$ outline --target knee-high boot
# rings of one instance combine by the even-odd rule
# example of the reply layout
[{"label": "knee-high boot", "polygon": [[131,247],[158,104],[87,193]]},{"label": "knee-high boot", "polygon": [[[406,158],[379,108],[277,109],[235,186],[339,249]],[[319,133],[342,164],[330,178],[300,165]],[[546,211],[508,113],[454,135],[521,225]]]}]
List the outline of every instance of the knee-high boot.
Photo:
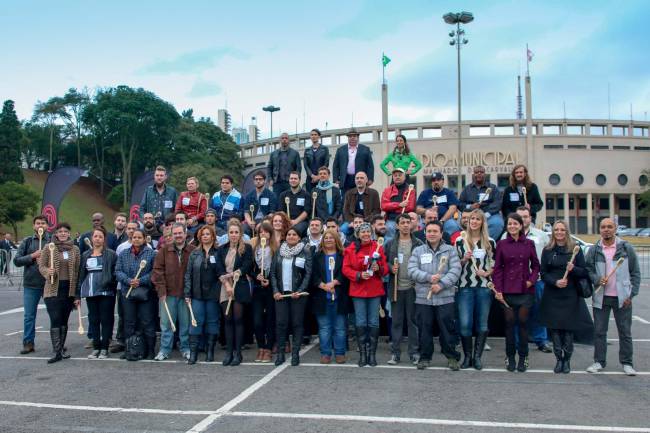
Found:
[{"label": "knee-high boot", "polygon": [[362,367],[368,364],[366,342],[366,335],[367,327],[356,327],[356,334],[359,352],[359,356],[358,367]]},{"label": "knee-high boot", "polygon": [[562,373],[566,374],[570,373],[570,361],[573,351],[573,333],[570,331],[564,331],[563,345],[562,346],[564,354],[563,362],[563,366]]},{"label": "knee-high boot", "polygon": [[563,363],[564,359],[563,356],[562,339],[559,331],[555,330],[550,330],[551,338],[553,346],[553,351],[556,358],[556,364],[554,368],[554,373],[562,373],[564,368]]},{"label": "knee-high boot", "polygon": [[48,365],[62,360],[62,347],[61,332],[61,328],[51,328],[50,331],[51,342],[52,342],[54,356],[47,361]]},{"label": "knee-high boot", "polygon": [[198,358],[198,348],[200,336],[198,335],[189,335],[188,339],[189,339],[190,356],[187,362],[188,364],[192,365],[196,363]]},{"label": "knee-high boot", "polygon": [[488,334],[488,332],[479,332],[475,340],[474,350],[473,365],[476,370],[481,370],[483,366],[482,367],[482,362],[481,358],[485,347]]},{"label": "knee-high boot", "polygon": [[68,330],[68,326],[66,325],[61,327],[61,340],[62,340],[61,344],[61,348],[62,358],[64,359],[68,359],[72,356],[71,355],[67,353],[65,346]]},{"label": "knee-high boot", "polygon": [[471,367],[473,363],[472,360],[472,347],[473,339],[471,335],[469,336],[461,336],[461,341],[464,358],[462,363],[460,367],[462,369],[467,369]]},{"label": "knee-high boot", "polygon": [[[214,360],[214,355],[215,347],[218,336],[215,334],[208,334],[207,336],[206,349],[206,362],[213,362]],[[197,339],[197,349],[198,347],[198,337]]]},{"label": "knee-high boot", "polygon": [[377,365],[376,357],[377,345],[378,347],[379,333],[380,329],[371,326],[369,336],[369,349],[367,357],[368,357],[368,365],[373,367]]}]

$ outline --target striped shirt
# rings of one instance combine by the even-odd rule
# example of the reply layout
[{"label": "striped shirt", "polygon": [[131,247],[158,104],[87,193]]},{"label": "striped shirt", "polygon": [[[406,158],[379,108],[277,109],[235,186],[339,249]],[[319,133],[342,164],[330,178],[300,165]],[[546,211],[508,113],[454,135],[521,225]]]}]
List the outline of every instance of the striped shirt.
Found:
[{"label": "striped shirt", "polygon": [[[476,263],[477,268],[488,272],[493,267],[494,263],[495,242],[491,239],[488,239],[492,250],[489,254],[480,241],[474,246],[473,253],[474,260],[468,260],[462,267],[459,282],[459,287],[470,287],[474,288],[483,287],[487,287],[487,283],[489,282],[489,278],[480,277],[476,273],[473,263]],[[459,236],[456,240],[455,246],[461,260],[465,254],[466,250],[466,246],[463,238]]]}]

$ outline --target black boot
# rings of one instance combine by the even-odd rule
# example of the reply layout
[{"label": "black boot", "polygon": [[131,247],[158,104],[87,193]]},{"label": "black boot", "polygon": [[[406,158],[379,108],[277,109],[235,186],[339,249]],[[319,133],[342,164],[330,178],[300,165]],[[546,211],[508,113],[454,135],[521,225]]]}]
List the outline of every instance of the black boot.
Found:
[{"label": "black boot", "polygon": [[299,346],[294,345],[292,348],[291,361],[291,366],[298,366],[300,363]]},{"label": "black boot", "polygon": [[474,348],[473,365],[476,370],[480,370],[483,368],[481,359],[485,346],[488,334],[487,332],[480,332],[477,336],[475,340]]},{"label": "black boot", "polygon": [[198,358],[198,347],[200,336],[198,335],[189,335],[189,340],[190,356],[187,362],[190,366],[196,363]]},{"label": "black boot", "polygon": [[378,328],[371,327],[370,332],[369,341],[370,339],[368,355],[368,365],[373,367],[377,365],[376,357],[377,345],[378,347],[379,333],[380,329]]},{"label": "black boot", "polygon": [[47,363],[50,364],[63,360],[62,352],[61,328],[51,328],[50,331],[51,340],[53,348],[54,355],[52,358],[48,359]]},{"label": "black boot", "polygon": [[[207,336],[206,349],[206,357],[205,361],[208,362],[213,362],[214,360],[214,352],[216,343],[218,336],[213,334],[208,334]],[[198,338],[197,340],[197,349],[196,351],[198,356]]]},{"label": "black boot", "polygon": [[526,354],[519,354],[519,357],[517,367],[517,371],[522,373],[526,371],[529,365],[528,364],[528,355]]},{"label": "black boot", "polygon": [[359,350],[359,356],[358,367],[362,367],[368,364],[366,344],[366,327],[356,327],[356,332],[357,342]]},{"label": "black boot", "polygon": [[512,372],[516,371],[516,362],[515,355],[514,353],[512,354],[507,354],[506,363],[506,367],[507,371]]},{"label": "black boot", "polygon": [[552,329],[550,332],[553,346],[553,352],[556,358],[556,364],[553,371],[557,374],[562,373],[564,367],[563,364],[563,358],[562,343],[560,333]]},{"label": "black boot", "polygon": [[155,335],[151,337],[146,337],[146,339],[147,351],[145,355],[145,359],[150,360],[154,360],[156,355],[155,344],[156,346],[156,337]]},{"label": "black boot", "polygon": [[[276,356],[275,365],[278,366],[284,363],[285,361],[285,355],[284,350],[279,349],[277,352]],[[277,347],[281,347],[283,346],[279,346]]]},{"label": "black boot", "polygon": [[572,355],[573,349],[573,333],[569,332],[570,331],[565,331],[563,348],[564,354],[564,359],[562,373],[566,374],[570,373],[571,368],[570,367],[570,360]]},{"label": "black boot", "polygon": [[233,355],[232,362],[231,360],[230,366],[236,366],[240,365],[243,360],[241,350],[241,348],[234,350]]},{"label": "black boot", "polygon": [[464,358],[462,363],[460,367],[462,369],[469,369],[472,365],[472,346],[473,340],[472,336],[465,337],[461,336],[461,341]]},{"label": "black boot", "polygon": [[61,347],[62,359],[68,359],[72,356],[71,355],[67,353],[67,350],[65,346],[68,330],[68,326],[62,326],[61,329],[61,338],[62,342],[61,343]]},{"label": "black boot", "polygon": [[234,354],[232,350],[230,350],[226,349],[226,354],[222,362],[223,367],[224,366],[228,366],[232,363],[234,358]]}]

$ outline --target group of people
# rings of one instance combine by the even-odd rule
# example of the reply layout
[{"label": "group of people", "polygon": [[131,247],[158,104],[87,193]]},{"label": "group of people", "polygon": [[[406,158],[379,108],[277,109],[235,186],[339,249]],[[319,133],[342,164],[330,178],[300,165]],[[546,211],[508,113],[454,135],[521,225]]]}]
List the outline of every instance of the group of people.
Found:
[{"label": "group of people", "polygon": [[[472,181],[458,197],[445,187],[442,173],[433,174],[430,187],[417,196],[408,179],[422,166],[409,151],[406,138],[398,135],[396,148],[380,166],[393,180],[381,194],[371,188],[374,172],[371,150],[358,143],[358,132],[350,130],[347,145],[339,147],[330,172],[328,149],[320,144],[320,131],[311,131],[312,145],[302,158],[307,175],[304,189],[301,184],[301,159],[283,133],[279,148],[271,154],[267,172],[254,172],[254,189],[245,196],[235,189],[232,176],[222,176],[219,191],[210,197],[198,192],[199,180],[189,177],[186,191],[179,193],[166,183],[166,170],[157,166],[153,185],[146,189],[140,207],[140,221],[127,222],[125,214],[116,215],[114,232],[106,232],[102,214],[93,215],[93,228],[73,242],[68,224],[60,223],[48,237],[45,217],[34,218],[34,235],[22,241],[14,264],[24,267],[25,325],[22,354],[34,351],[34,324],[38,300],[43,295],[50,319],[54,362],[66,358],[65,343],[70,312],[86,298],[92,352],[90,358],[108,358],[117,303],[118,327],[111,351],[125,350],[124,358],[167,360],[176,344],[190,365],[196,363],[201,350],[211,363],[220,334],[225,345],[224,365],[240,365],[249,317],[258,349],[255,361],[282,364],[289,353],[292,365],[299,365],[303,340],[317,324],[322,363],[346,363],[350,328],[358,346],[358,366],[375,366],[381,316],[388,313],[392,365],[402,362],[401,344],[407,334],[409,360],[420,369],[428,368],[432,360],[434,330],[438,328],[441,351],[452,370],[483,367],[482,357],[488,334],[488,316],[494,299],[498,302],[505,321],[506,369],[523,372],[528,368],[528,342],[531,337],[543,352],[555,352],[557,373],[569,373],[574,331],[585,326],[594,326],[595,352],[591,373],[606,367],[606,336],[610,310],[614,311],[620,342],[620,361],[626,373],[632,375],[631,304],[639,289],[640,273],[633,247],[615,236],[616,226],[610,218],[600,221],[601,239],[583,256],[564,221],[555,221],[550,236],[534,227],[533,221],[543,202],[524,165],[515,166],[504,194],[486,180],[484,167],[474,167]],[[593,297],[593,325],[583,299]],[[160,328],[160,345],[156,351],[156,330]]]}]

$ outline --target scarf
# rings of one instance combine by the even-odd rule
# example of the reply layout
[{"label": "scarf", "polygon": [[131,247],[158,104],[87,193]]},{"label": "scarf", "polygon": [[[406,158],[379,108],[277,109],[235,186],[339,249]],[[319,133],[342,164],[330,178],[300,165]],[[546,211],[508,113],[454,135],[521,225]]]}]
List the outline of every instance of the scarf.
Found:
[{"label": "scarf", "polygon": [[279,252],[281,257],[286,258],[291,258],[299,254],[303,250],[304,246],[305,246],[303,242],[299,242],[299,243],[292,247],[289,247],[287,243],[285,241],[281,246]]},{"label": "scarf", "polygon": [[69,239],[66,241],[60,241],[55,235],[52,239],[52,241],[55,245],[59,251],[63,252],[72,250],[72,249],[74,245],[73,240]]},{"label": "scarf", "polygon": [[264,256],[264,272],[268,272],[270,269],[272,257],[271,252],[271,248],[267,245],[264,249],[260,247],[255,250],[255,260],[258,266],[261,266],[262,256]]},{"label": "scarf", "polygon": [[319,190],[325,192],[326,201],[328,209],[328,212],[330,215],[333,214],[334,208],[333,210],[334,205],[333,198],[333,189],[334,185],[329,179],[325,181],[319,181],[316,187]]}]

